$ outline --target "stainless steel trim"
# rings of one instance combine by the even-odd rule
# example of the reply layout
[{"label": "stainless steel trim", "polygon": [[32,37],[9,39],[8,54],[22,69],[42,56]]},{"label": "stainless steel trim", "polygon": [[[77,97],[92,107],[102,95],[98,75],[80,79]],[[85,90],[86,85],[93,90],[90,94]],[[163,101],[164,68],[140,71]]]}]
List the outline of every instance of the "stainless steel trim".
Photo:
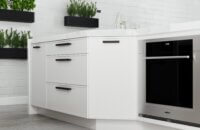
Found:
[{"label": "stainless steel trim", "polygon": [[162,59],[189,59],[191,57],[188,55],[186,56],[164,56],[150,57],[146,57],[147,61],[148,59],[152,60],[151,59],[153,60]]}]

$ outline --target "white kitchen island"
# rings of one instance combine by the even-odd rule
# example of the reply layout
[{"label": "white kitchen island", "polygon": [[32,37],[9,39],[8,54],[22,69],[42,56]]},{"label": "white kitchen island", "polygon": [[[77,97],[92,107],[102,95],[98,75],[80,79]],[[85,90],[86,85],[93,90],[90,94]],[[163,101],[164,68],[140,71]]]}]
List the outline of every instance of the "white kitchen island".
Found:
[{"label": "white kitchen island", "polygon": [[138,109],[140,109],[140,100],[139,89],[142,82],[140,76],[142,63],[139,59],[143,58],[144,44],[145,40],[150,39],[196,35],[200,35],[200,30],[180,31],[155,34],[139,34],[134,30],[92,30],[88,31],[83,31],[49,37],[38,38],[30,41],[29,48],[29,73],[30,85],[29,93],[30,97],[29,104],[29,114],[41,114],[95,130],[135,130],[133,129],[142,130],[198,130],[199,128],[183,125],[139,117]]}]

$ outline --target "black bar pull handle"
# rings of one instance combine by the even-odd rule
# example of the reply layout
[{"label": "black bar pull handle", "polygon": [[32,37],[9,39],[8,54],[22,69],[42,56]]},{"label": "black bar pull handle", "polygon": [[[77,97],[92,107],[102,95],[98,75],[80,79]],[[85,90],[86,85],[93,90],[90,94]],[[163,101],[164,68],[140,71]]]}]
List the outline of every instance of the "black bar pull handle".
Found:
[{"label": "black bar pull handle", "polygon": [[105,40],[107,41],[103,41],[103,43],[108,44],[116,44],[121,42],[118,40]]},{"label": "black bar pull handle", "polygon": [[39,46],[33,46],[34,49],[38,49],[42,47]]},{"label": "black bar pull handle", "polygon": [[54,45],[56,46],[69,46],[73,44],[70,43],[60,43],[58,44]]},{"label": "black bar pull handle", "polygon": [[56,89],[60,90],[71,91],[72,89],[72,88],[60,87],[56,87]]},{"label": "black bar pull handle", "polygon": [[72,61],[72,59],[67,59],[69,58],[65,59],[55,59],[55,61]]}]

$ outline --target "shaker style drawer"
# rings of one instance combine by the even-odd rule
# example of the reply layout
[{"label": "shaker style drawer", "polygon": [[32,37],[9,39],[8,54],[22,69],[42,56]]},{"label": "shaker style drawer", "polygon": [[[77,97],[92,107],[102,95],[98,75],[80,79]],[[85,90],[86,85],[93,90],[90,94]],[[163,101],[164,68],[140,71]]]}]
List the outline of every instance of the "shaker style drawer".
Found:
[{"label": "shaker style drawer", "polygon": [[46,63],[46,78],[47,82],[51,82],[62,83],[80,85],[87,85],[87,56],[85,55],[67,55],[65,56],[47,56]]},{"label": "shaker style drawer", "polygon": [[46,53],[47,55],[62,54],[78,54],[82,53],[83,54],[87,53],[87,39],[85,38],[81,38],[77,39],[73,39],[58,41],[54,41],[53,43],[53,41],[46,45]]},{"label": "shaker style drawer", "polygon": [[82,87],[74,87],[67,85],[51,84],[47,84],[47,107],[48,109],[64,113],[76,116],[85,117],[87,117],[87,89]]}]

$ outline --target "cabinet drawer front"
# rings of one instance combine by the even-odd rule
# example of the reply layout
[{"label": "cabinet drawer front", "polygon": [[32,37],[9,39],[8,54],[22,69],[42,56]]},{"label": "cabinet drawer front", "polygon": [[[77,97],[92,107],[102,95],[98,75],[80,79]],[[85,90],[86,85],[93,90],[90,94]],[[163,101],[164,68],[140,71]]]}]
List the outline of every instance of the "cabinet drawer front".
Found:
[{"label": "cabinet drawer front", "polygon": [[85,117],[87,117],[87,89],[83,87],[72,87],[68,85],[51,84],[47,84],[47,108],[52,110],[68,114],[76,116]]},{"label": "cabinet drawer front", "polygon": [[69,55],[67,56],[47,56],[46,65],[46,78],[47,82],[51,82],[62,83],[80,85],[87,85],[87,59],[86,55]]},{"label": "cabinet drawer front", "polygon": [[87,53],[87,42],[86,38],[80,38],[78,39],[73,39],[58,41],[51,42],[48,44],[47,44],[46,48],[47,52],[46,50],[47,55],[62,54],[70,54]]}]

